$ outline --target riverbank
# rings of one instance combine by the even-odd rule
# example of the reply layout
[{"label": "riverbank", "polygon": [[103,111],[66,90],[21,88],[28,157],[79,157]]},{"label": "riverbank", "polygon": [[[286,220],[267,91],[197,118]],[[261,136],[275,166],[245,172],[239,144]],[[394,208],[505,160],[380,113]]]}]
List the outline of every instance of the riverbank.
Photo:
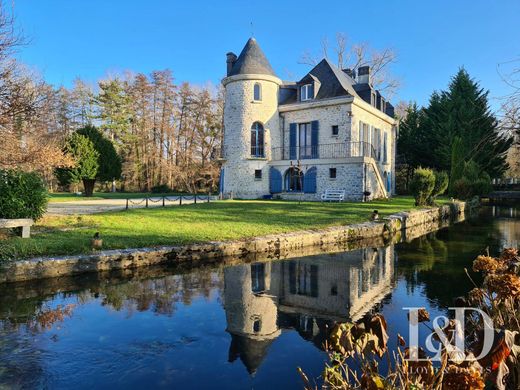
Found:
[{"label": "riverbank", "polygon": [[[365,203],[359,202],[332,203],[273,201],[252,200],[244,201],[219,201],[206,204],[189,205],[184,202],[182,206],[124,210],[91,215],[45,216],[33,226],[31,240],[23,240],[15,236],[0,241],[0,261],[17,260],[43,256],[92,254],[91,239],[98,231],[103,241],[102,250],[167,246],[177,246],[216,241],[228,241],[312,229],[314,230],[369,221],[372,210],[377,209],[382,217],[416,208],[412,197],[396,197],[389,200],[378,200]],[[441,205],[446,201],[440,199]]]},{"label": "riverbank", "polygon": [[108,250],[89,255],[73,255],[57,257],[40,257],[27,260],[18,260],[7,263],[0,273],[0,282],[13,282],[85,273],[134,268],[163,264],[172,264],[185,262],[198,263],[222,261],[227,258],[236,258],[246,262],[261,258],[270,259],[289,258],[302,255],[306,248],[313,248],[321,252],[329,250],[345,250],[348,243],[359,242],[376,238],[389,240],[396,239],[395,234],[400,233],[406,237],[422,235],[429,231],[435,230],[449,219],[464,219],[466,204],[462,202],[453,202],[437,207],[395,213],[379,221],[358,223],[329,227],[318,230],[303,230],[294,232],[268,235],[229,241],[208,242],[201,244],[195,244],[138,249]]}]

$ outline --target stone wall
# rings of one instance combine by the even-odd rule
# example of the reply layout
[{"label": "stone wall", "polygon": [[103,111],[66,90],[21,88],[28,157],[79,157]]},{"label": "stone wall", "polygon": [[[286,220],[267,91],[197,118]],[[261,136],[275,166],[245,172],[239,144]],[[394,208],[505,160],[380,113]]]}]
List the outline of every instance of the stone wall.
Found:
[{"label": "stone wall", "polygon": [[[233,193],[233,197],[244,198],[257,198],[269,192],[267,163],[271,156],[271,146],[279,144],[278,92],[280,80],[274,77],[257,75],[241,75],[225,79],[224,136],[223,150],[225,161],[223,165],[224,171],[224,193]],[[254,122],[260,122],[264,128],[264,146],[265,158],[251,158],[251,128]],[[253,101],[253,87],[258,83],[262,86],[262,101]],[[263,180],[255,180],[255,170],[262,170]]]},{"label": "stone wall", "polygon": [[[67,256],[38,258],[16,261],[7,264],[0,272],[0,282],[12,282],[96,272],[151,266],[161,264],[174,264],[183,263],[196,264],[225,261],[230,258],[239,261],[249,261],[263,259],[291,258],[325,251],[343,251],[353,248],[352,243],[368,239],[369,245],[375,245],[374,240],[391,240],[401,233],[413,236],[413,230],[425,226],[433,231],[451,218],[459,219],[464,215],[465,203],[456,202],[445,206],[399,213],[380,221],[333,227],[317,231],[301,231],[226,242],[210,242],[203,244],[196,244],[179,247],[161,247],[157,248],[102,251],[92,255]],[[427,233],[421,230],[421,234]]]}]

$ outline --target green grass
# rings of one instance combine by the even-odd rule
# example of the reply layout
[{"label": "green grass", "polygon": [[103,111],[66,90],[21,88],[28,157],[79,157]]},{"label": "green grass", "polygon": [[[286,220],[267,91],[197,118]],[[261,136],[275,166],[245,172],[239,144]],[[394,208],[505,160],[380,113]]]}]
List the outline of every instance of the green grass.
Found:
[{"label": "green grass", "polygon": [[49,201],[52,203],[64,202],[79,201],[91,200],[110,199],[123,199],[130,198],[132,199],[136,198],[153,197],[172,196],[176,196],[181,194],[179,193],[167,193],[163,194],[143,193],[123,193],[119,192],[113,193],[95,192],[92,197],[87,197],[70,193],[49,193]]},{"label": "green grass", "polygon": [[34,226],[30,240],[12,237],[0,241],[0,258],[24,258],[41,255],[49,255],[90,253],[90,238],[99,231],[104,241],[104,249],[147,247],[147,246],[187,244],[217,240],[228,240],[308,229],[317,229],[329,226],[355,223],[369,220],[372,210],[377,209],[382,217],[394,213],[415,208],[412,197],[397,197],[387,201],[383,200],[366,203],[332,203],[304,202],[299,206],[297,202],[281,201],[222,201],[193,205],[176,206],[167,208],[139,209],[90,215],[58,217],[45,217]]}]

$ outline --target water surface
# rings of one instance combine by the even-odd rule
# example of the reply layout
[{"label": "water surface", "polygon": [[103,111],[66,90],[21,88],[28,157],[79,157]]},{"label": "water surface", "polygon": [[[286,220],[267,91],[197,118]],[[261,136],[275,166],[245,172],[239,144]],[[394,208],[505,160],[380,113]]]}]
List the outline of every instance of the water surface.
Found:
[{"label": "water surface", "polygon": [[201,268],[193,270],[155,268],[108,276],[93,275],[0,286],[0,387],[17,388],[111,388],[208,388],[244,389],[301,388],[302,384],[295,367],[302,367],[310,377],[318,378],[326,360],[323,344],[329,328],[338,322],[357,321],[369,312],[381,311],[387,319],[390,335],[407,334],[405,306],[424,306],[434,315],[446,313],[454,297],[465,294],[472,287],[463,267],[471,268],[472,260],[486,249],[496,255],[502,248],[520,245],[520,209],[486,208],[478,217],[405,243],[378,248],[367,248],[341,253],[318,255],[289,260]]}]

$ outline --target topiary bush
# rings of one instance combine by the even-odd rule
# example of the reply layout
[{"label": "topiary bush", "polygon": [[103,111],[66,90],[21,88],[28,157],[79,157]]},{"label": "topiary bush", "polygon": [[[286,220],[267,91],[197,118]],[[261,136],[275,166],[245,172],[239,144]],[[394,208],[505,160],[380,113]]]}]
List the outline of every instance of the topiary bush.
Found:
[{"label": "topiary bush", "polygon": [[434,172],[430,169],[420,167],[415,170],[414,174],[410,183],[410,192],[414,197],[416,206],[426,205],[434,189],[435,185],[435,176]]},{"label": "topiary bush", "polygon": [[435,178],[435,182],[434,187],[430,196],[428,200],[428,203],[432,205],[434,204],[436,198],[440,195],[444,194],[446,191],[448,187],[449,182],[449,178],[447,173],[443,171],[436,171],[434,172]]},{"label": "topiary bush", "polygon": [[48,197],[46,189],[42,179],[36,172],[24,172],[17,170],[0,170],[0,218],[10,219],[25,218],[30,218],[36,220],[40,219],[46,211]]}]

